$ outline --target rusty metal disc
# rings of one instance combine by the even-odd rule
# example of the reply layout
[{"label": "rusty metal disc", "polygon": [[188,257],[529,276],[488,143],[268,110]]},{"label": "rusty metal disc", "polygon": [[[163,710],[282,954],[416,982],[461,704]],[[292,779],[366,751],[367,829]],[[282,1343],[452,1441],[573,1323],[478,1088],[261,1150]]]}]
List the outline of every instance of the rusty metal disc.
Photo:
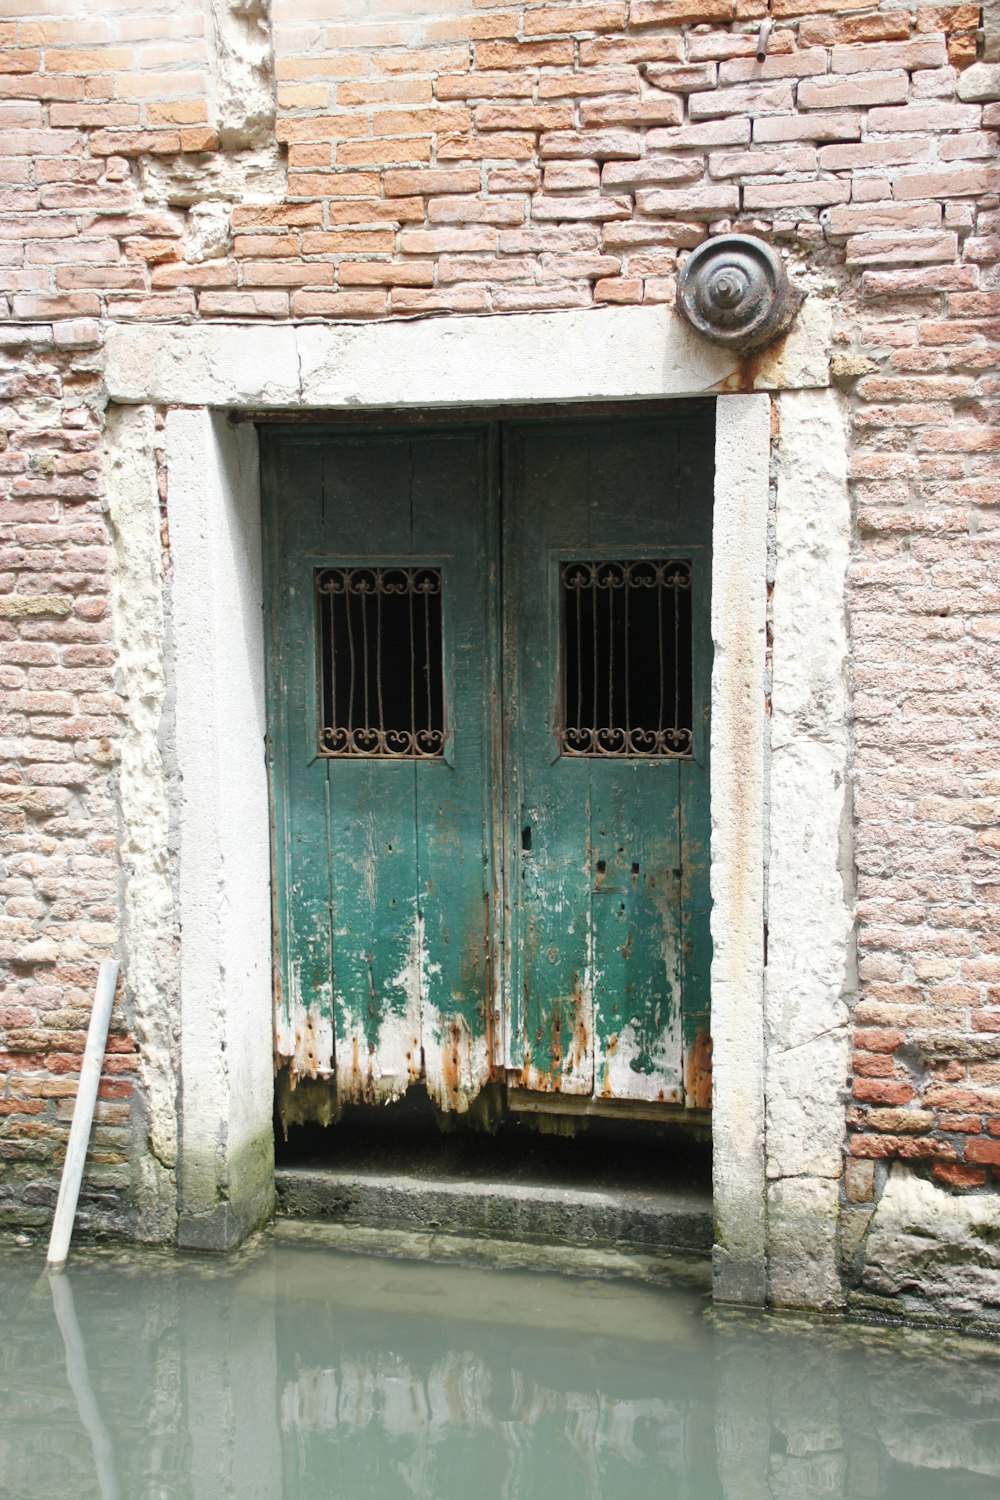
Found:
[{"label": "rusty metal disc", "polygon": [[798,307],[798,299],[790,286],[781,258],[764,242],[746,235],[722,235],[706,241],[689,255],[679,276],[676,301],[679,311],[699,334],[713,342],[738,351],[761,347],[788,329]]}]

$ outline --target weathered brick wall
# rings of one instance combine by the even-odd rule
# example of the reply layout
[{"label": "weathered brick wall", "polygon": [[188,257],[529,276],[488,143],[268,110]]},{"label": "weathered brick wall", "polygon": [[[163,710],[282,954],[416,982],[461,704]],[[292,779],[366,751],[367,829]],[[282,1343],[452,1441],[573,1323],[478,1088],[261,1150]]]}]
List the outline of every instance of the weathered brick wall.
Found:
[{"label": "weathered brick wall", "polygon": [[[182,0],[160,8],[93,0],[85,16],[34,0],[0,0],[0,282],[4,295],[4,585],[13,594],[0,621],[4,688],[3,957],[10,967],[0,1021],[0,1202],[43,1174],[60,1139],[92,963],[110,947],[118,897],[113,849],[116,699],[98,472],[101,328],[106,319],[361,318],[672,302],[679,258],[712,231],[747,230],[783,247],[801,288],[839,301],[835,375],[849,395],[856,530],[849,616],[854,650],[861,983],[845,1190],[856,1203],[877,1191],[876,1164],[903,1157],[959,1190],[992,1188],[1000,1171],[1000,941],[995,917],[1000,836],[995,669],[1000,621],[995,548],[1000,222],[996,92],[975,78],[977,6],[873,8],[848,0],[622,0],[607,4],[370,3],[365,13],[324,0],[273,0],[269,43],[264,4]],[[107,1096],[100,1140],[109,1174],[123,1169],[126,1104]],[[765,62],[754,59],[763,17],[774,21]],[[106,1096],[129,1088],[109,1070]]]},{"label": "weathered brick wall", "polygon": [[[108,546],[100,496],[102,397],[98,350],[80,351],[78,328],[0,324],[0,691],[0,894],[0,985],[0,1224],[47,1224],[72,1106],[92,999],[96,964],[114,952],[119,904],[113,778],[122,704],[115,691],[115,652],[109,615]],[[129,1187],[130,1113],[135,1052],[120,1015],[110,1039],[94,1129],[90,1195],[92,1213],[118,1218],[117,1190]]]}]

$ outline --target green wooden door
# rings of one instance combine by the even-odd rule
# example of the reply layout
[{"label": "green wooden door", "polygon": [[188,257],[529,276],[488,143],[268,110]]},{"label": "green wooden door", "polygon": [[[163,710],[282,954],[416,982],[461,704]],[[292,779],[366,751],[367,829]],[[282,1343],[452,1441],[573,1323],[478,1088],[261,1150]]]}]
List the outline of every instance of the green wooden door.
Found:
[{"label": "green wooden door", "polygon": [[708,685],[712,408],[693,405],[677,415],[362,431],[265,429],[262,436],[269,619],[270,752],[275,833],[276,1057],[297,1075],[329,1079],[340,1102],[390,1101],[420,1079],[442,1109],[463,1111],[488,1080],[529,1092],[706,1105],[708,1014]]},{"label": "green wooden door", "polygon": [[267,530],[277,958],[276,1053],[298,1075],[331,1078],[341,1102],[388,1102],[421,1077],[442,1108],[463,1110],[488,1078],[492,1047],[492,891],[493,768],[489,718],[493,660],[491,431],[480,427],[431,434],[323,435],[267,431],[263,447]]},{"label": "green wooden door", "polygon": [[709,900],[708,716],[710,659],[709,609],[712,428],[710,411],[681,419],[513,425],[505,440],[505,632],[509,786],[506,866],[510,916],[510,1069],[525,1089],[631,1100],[704,1103],[708,1024]]}]

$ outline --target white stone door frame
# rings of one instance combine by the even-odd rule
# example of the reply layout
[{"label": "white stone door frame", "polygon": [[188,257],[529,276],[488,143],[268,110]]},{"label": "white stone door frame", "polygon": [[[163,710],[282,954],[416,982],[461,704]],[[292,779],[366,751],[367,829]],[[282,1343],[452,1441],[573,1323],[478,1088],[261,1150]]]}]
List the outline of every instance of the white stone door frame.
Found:
[{"label": "white stone door frame", "polygon": [[[259,483],[254,429],[228,419],[232,411],[387,409],[644,399],[718,394],[712,596],[712,932],[713,1130],[716,1293],[724,1301],[830,1304],[837,1300],[835,1231],[844,1126],[843,1085],[852,919],[849,870],[844,582],[849,536],[844,428],[838,398],[828,387],[828,306],[806,301],[793,332],[773,355],[757,358],[749,390],[735,357],[701,341],[667,308],[648,308],[352,325],[111,326],[107,342],[109,512],[117,543],[116,615],[120,639],[135,625],[134,578],[143,578],[148,628],[124,690],[159,683],[161,713],[139,714],[129,733],[121,802],[127,879],[122,939],[140,1040],[163,1033],[164,982],[155,983],[150,946],[169,947],[166,922],[179,932],[177,1049],[151,1047],[143,1082],[170,1136],[168,1069],[176,1067],[177,1237],[181,1243],[228,1249],[266,1216],[273,1202],[271,921]],[[170,548],[160,607],[147,586],[160,569],[155,452],[159,440],[165,450]],[[152,802],[176,849],[172,913],[154,853],[139,834]],[[768,681],[768,588],[773,573],[774,664]],[[168,407],[164,439],[154,433],[154,407]]]}]

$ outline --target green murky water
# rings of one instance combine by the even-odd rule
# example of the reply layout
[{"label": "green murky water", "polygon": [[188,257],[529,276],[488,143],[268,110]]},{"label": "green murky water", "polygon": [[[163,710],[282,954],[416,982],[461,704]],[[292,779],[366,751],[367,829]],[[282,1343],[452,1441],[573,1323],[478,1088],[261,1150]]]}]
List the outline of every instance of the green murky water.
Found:
[{"label": "green murky water", "polygon": [[0,1495],[6,1500],[274,1500],[423,1497],[433,1500],[589,1500],[593,1497],[662,1497],[666,1500],[883,1500],[1000,1497],[1000,1349],[951,1337],[712,1313],[699,1293],[516,1272],[365,1259],[318,1248],[265,1243],[236,1262],[78,1252],[63,1277],[38,1279],[38,1254],[0,1252]]}]

